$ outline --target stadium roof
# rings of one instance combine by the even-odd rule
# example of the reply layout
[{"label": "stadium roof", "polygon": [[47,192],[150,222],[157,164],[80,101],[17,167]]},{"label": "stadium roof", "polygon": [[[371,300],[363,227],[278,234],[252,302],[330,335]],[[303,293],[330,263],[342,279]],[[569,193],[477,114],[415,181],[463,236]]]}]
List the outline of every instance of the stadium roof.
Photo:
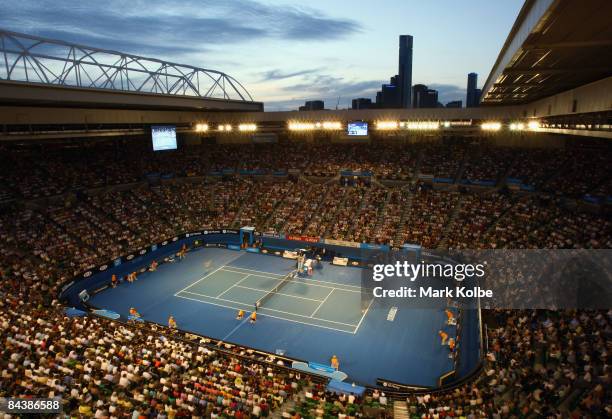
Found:
[{"label": "stadium roof", "polygon": [[168,107],[189,109],[262,111],[262,104],[254,101],[248,91],[234,78],[223,72],[113,51],[8,31],[0,29],[0,103],[34,105],[59,103],[63,105],[98,106],[124,106]]},{"label": "stadium roof", "polygon": [[520,12],[483,88],[481,103],[488,105],[509,105],[526,103],[583,85],[612,75],[612,0],[584,0],[576,1],[554,0],[527,0]]}]

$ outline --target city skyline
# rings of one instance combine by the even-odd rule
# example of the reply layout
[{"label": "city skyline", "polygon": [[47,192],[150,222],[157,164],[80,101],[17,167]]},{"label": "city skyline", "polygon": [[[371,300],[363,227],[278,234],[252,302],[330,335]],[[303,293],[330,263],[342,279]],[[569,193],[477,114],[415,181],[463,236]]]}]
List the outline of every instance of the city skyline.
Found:
[{"label": "city skyline", "polygon": [[424,4],[413,1],[389,0],[378,4],[316,0],[295,2],[243,0],[187,0],[170,4],[159,0],[124,2],[112,0],[103,7],[71,1],[24,1],[4,0],[0,28],[43,36],[224,71],[240,80],[257,100],[265,102],[267,110],[296,109],[307,100],[325,99],[326,107],[334,108],[338,99],[340,108],[350,108],[352,99],[361,97],[374,98],[378,89],[397,71],[397,40],[399,35],[409,34],[414,37],[414,51],[412,84],[424,84],[438,91],[440,103],[464,99],[467,73],[479,73],[480,84],[484,82],[522,5],[522,0],[492,3],[481,0],[461,2],[444,1]]}]

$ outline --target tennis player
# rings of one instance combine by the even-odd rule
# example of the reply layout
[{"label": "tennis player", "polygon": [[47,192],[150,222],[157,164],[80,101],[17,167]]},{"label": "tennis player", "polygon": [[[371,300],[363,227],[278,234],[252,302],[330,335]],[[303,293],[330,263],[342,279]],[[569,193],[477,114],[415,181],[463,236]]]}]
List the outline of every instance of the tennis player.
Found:
[{"label": "tennis player", "polygon": [[252,324],[256,323],[257,319],[257,315],[256,311],[253,311],[250,316],[250,323]]},{"label": "tennis player", "polygon": [[242,310],[239,310],[237,315],[236,318],[237,320],[241,320],[243,319],[245,314],[244,310],[240,309]]}]

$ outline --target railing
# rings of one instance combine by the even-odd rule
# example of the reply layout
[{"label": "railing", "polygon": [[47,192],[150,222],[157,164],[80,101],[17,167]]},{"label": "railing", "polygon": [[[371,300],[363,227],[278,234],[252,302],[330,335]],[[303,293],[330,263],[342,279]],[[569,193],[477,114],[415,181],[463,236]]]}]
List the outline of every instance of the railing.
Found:
[{"label": "railing", "polygon": [[8,31],[0,29],[0,80],[36,83],[51,85],[169,95],[176,95],[244,101],[253,101],[251,95],[237,80],[223,72],[180,64],[113,51],[84,46],[76,44]]}]

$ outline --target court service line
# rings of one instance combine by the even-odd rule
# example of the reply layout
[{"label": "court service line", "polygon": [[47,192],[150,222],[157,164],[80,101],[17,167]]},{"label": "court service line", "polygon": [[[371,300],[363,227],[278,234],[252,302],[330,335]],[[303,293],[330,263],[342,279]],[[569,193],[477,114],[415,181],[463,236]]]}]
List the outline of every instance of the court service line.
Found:
[{"label": "court service line", "polygon": [[[226,308],[234,310],[240,309],[243,307],[236,307],[222,304],[205,301],[195,298],[193,298],[181,295],[175,295],[176,297],[198,302],[204,304],[208,304],[212,305]],[[250,306],[250,305],[242,303],[238,303],[245,306]]]},{"label": "court service line", "polygon": [[216,297],[214,298],[218,298],[220,297],[224,294],[226,293],[233,288],[239,286],[240,283],[252,275],[250,274],[248,274],[242,278],[237,282],[233,285],[228,288]]},{"label": "court service line", "polygon": [[[321,325],[314,323],[301,322],[301,321],[276,316],[269,314],[264,313],[260,313],[260,316],[269,317],[291,322],[310,326],[315,327],[323,328],[339,332],[353,334],[356,332],[353,332],[341,329],[337,329],[332,327]],[[229,309],[236,310],[237,308],[232,306],[215,303],[210,302],[184,296],[179,295],[175,295],[176,297],[198,302],[204,304],[208,304]],[[247,304],[239,303],[245,305]]]},{"label": "court service line", "polygon": [[[286,314],[292,316],[296,316],[305,318],[309,318],[326,322],[343,325],[346,326],[355,327],[358,325],[340,322],[321,318],[313,317],[285,311],[281,310],[274,309],[267,307],[261,307],[257,310],[268,310]],[[196,293],[189,291],[183,291],[183,292],[200,296],[215,299],[222,301],[249,306],[251,304],[223,298],[216,298],[212,296]],[[207,303],[207,301],[200,301],[204,303]]]},{"label": "court service line", "polygon": [[356,334],[358,330],[366,316],[370,308],[374,301],[374,299],[373,297],[369,304],[362,316],[354,332],[354,334]]},{"label": "court service line", "polygon": [[220,267],[211,272],[198,280],[192,283],[186,287],[175,293],[175,296],[180,293],[185,291],[190,288],[194,285],[207,278],[223,268],[223,266],[220,266]]},{"label": "court service line", "polygon": [[311,315],[310,317],[313,318],[313,317],[327,300],[331,295],[334,292],[335,288],[333,288],[329,293],[321,302],[319,305]]},{"label": "court service line", "polygon": [[[333,282],[325,281],[318,280],[309,278],[307,279],[300,278],[297,280],[291,280],[290,282],[302,283],[304,284],[326,288],[335,288],[338,290],[349,292],[360,293],[362,292],[361,287],[352,285]],[[268,275],[266,276],[252,274],[252,276],[263,277],[279,281],[286,275],[275,274],[275,273],[252,270],[245,268],[240,268],[238,269],[248,270]],[[247,273],[245,272],[233,271],[230,269],[226,266],[223,271],[226,271],[236,273]],[[321,284],[329,284],[325,285],[311,284],[311,282],[317,282]],[[356,290],[344,288],[345,287],[356,288]],[[277,276],[281,278],[275,278],[274,276]],[[333,287],[334,284],[337,287]],[[228,267],[233,268],[235,267]]]},{"label": "court service line", "polygon": [[[204,276],[182,289],[173,295],[177,296],[178,293],[182,292],[196,284],[209,277],[226,266],[227,265],[221,265],[216,269]],[[229,261],[226,263],[230,263],[234,261],[239,258],[243,254],[238,254],[237,256],[233,258]]]},{"label": "court service line", "polygon": [[[279,295],[294,298],[312,301],[319,302],[323,301],[322,300],[298,296],[290,294],[288,294],[277,292],[273,292],[274,295]],[[266,290],[262,289],[249,287],[241,285],[235,285],[235,287],[240,288],[248,289],[249,290],[265,292],[269,292],[271,290]]]}]

